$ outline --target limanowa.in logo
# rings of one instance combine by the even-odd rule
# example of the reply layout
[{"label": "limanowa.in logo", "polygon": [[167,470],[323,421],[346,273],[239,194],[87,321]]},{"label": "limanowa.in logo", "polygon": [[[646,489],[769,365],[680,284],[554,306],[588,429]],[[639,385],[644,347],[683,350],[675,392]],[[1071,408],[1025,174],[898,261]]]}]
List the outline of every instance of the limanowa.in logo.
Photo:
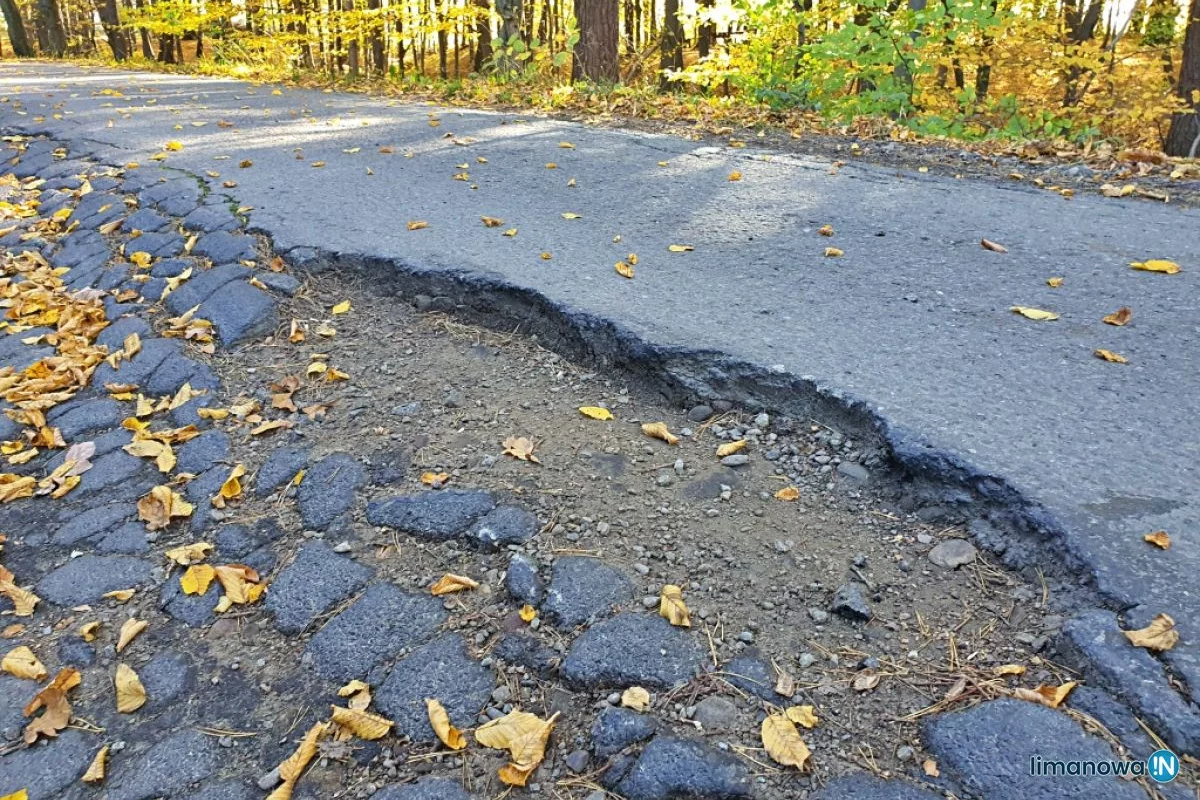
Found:
[{"label": "limanowa.in logo", "polygon": [[1148,777],[1159,783],[1169,783],[1179,775],[1180,766],[1178,757],[1172,751],[1164,749],[1151,754],[1145,761],[1125,760],[1050,760],[1038,755],[1030,756],[1030,775],[1045,777],[1082,777],[1091,776]]}]

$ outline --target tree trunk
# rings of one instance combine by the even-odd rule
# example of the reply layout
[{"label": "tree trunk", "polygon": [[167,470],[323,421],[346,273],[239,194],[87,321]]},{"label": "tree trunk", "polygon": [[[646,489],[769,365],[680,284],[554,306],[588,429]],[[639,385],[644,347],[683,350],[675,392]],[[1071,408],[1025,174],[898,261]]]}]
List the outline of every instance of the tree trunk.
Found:
[{"label": "tree trunk", "polygon": [[152,45],[148,29],[144,28],[140,28],[140,40],[142,55],[146,60],[155,60],[155,55]]},{"label": "tree trunk", "polygon": [[[384,38],[384,24],[383,17],[377,12],[371,16],[371,27],[369,35],[369,42],[372,64],[372,71],[377,75],[386,75],[387,69],[387,53]],[[381,11],[381,0],[368,0],[368,8],[376,12]]]},{"label": "tree trunk", "polygon": [[0,0],[0,2],[14,54],[18,57],[31,57],[35,54],[29,41],[24,23],[15,0]]},{"label": "tree trunk", "polygon": [[473,60],[472,67],[475,72],[482,72],[493,56],[491,20],[491,7],[490,0],[474,0],[474,4],[478,9],[479,16],[476,21],[476,47]]},{"label": "tree trunk", "polygon": [[[1085,10],[1079,6],[1080,0],[1068,0],[1063,5],[1068,38],[1068,50],[1071,45],[1078,46],[1092,39],[1104,5],[1104,0],[1089,0]],[[1064,105],[1069,107],[1077,104],[1082,98],[1083,93],[1080,86],[1080,80],[1086,72],[1081,66],[1070,66],[1067,71],[1065,83]]]},{"label": "tree trunk", "polygon": [[679,16],[680,6],[679,0],[664,0],[664,25],[662,34],[660,67],[662,71],[660,77],[660,91],[669,91],[678,87],[678,81],[669,76],[669,71],[682,71],[684,64],[684,55],[683,51],[684,35],[681,21]]},{"label": "tree trunk", "polygon": [[[347,48],[347,60],[351,79],[358,80],[360,73],[360,51],[358,33],[354,29],[347,32],[348,41]],[[352,14],[354,10],[354,0],[344,0],[343,6],[343,10]]]},{"label": "tree trunk", "polygon": [[159,40],[159,52],[158,59],[159,63],[172,64],[176,63],[174,38],[171,34],[161,34]]},{"label": "tree trunk", "polygon": [[1200,153],[1200,105],[1193,96],[1200,91],[1200,0],[1191,0],[1185,31],[1181,69],[1176,93],[1191,106],[1189,111],[1174,113],[1164,149],[1169,156],[1194,157]]},{"label": "tree trunk", "polygon": [[706,13],[711,13],[715,4],[715,0],[699,0],[699,9],[701,16],[698,32],[697,42],[698,54],[700,58],[708,57],[716,40],[716,25],[712,20],[703,18]]},{"label": "tree trunk", "polygon": [[[500,18],[499,37],[505,46],[510,45],[514,38],[521,34],[524,17],[523,0],[496,0],[496,10]],[[501,65],[503,70],[510,71],[516,68],[516,64],[511,58],[505,58]]]},{"label": "tree trunk", "polygon": [[617,83],[620,79],[618,54],[619,44],[619,7],[613,0],[575,0],[574,8],[580,35],[574,49],[572,79],[600,83]]},{"label": "tree trunk", "polygon": [[129,42],[125,32],[121,27],[117,0],[96,0],[97,12],[100,18],[115,61],[125,61],[129,55]]},{"label": "tree trunk", "polygon": [[36,15],[36,25],[38,32],[38,39],[44,51],[56,57],[61,57],[65,54],[67,41],[60,10],[57,0],[37,0],[35,5]]}]

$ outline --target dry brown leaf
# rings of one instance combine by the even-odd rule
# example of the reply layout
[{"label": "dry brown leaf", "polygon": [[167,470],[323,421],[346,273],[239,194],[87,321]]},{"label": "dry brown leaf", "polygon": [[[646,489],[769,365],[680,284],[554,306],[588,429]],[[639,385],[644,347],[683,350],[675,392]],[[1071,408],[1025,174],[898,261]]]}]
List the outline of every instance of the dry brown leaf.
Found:
[{"label": "dry brown leaf", "polygon": [[779,713],[766,716],[761,727],[761,738],[768,755],[778,763],[787,766],[793,766],[803,772],[811,756],[811,752],[801,737],[795,725],[787,715]]},{"label": "dry brown leaf", "polygon": [[796,692],[797,688],[795,680],[789,673],[776,665],[774,665],[776,672],[776,679],[774,687],[775,693],[786,698],[791,698]]},{"label": "dry brown leaf", "polygon": [[799,499],[800,495],[800,492],[798,488],[794,486],[787,486],[777,491],[774,495],[776,499],[787,502],[793,502]]},{"label": "dry brown leaf", "polygon": [[1096,357],[1107,362],[1124,364],[1128,363],[1128,359],[1122,355],[1106,349],[1096,349],[1093,354]]},{"label": "dry brown leaf", "polygon": [[677,445],[679,441],[678,437],[671,433],[665,423],[661,422],[643,423],[640,427],[644,435],[662,440],[671,445]]},{"label": "dry brown leaf", "polygon": [[364,711],[347,708],[332,706],[332,721],[359,738],[370,741],[377,740],[386,736],[395,723],[381,716]]},{"label": "dry brown leaf", "polygon": [[743,176],[740,171],[734,171],[728,174],[728,182],[737,182],[741,180]]},{"label": "dry brown leaf", "polygon": [[468,577],[446,573],[431,586],[430,591],[433,596],[438,596],[473,589],[479,586],[478,582]]},{"label": "dry brown leaf", "polygon": [[195,508],[182,497],[168,486],[161,485],[153,488],[151,492],[139,500],[137,504],[139,519],[145,522],[148,530],[152,531],[166,528],[173,519],[190,517]]},{"label": "dry brown leaf", "polygon": [[97,637],[97,632],[103,624],[99,621],[91,621],[81,626],[78,630],[79,635],[87,642],[93,642]]},{"label": "dry brown leaf", "polygon": [[124,603],[129,601],[136,593],[136,589],[123,589],[108,592],[102,595],[102,598],[107,599],[112,599],[119,603]]},{"label": "dry brown leaf", "polygon": [[218,613],[223,613],[234,604],[253,604],[259,600],[267,585],[261,582],[259,574],[252,568],[243,564],[229,564],[215,567],[216,579],[221,585],[225,593],[217,607]]},{"label": "dry brown leaf", "polygon": [[737,453],[742,450],[748,445],[745,439],[740,439],[735,441],[724,444],[718,447],[716,451],[716,457],[721,458]]},{"label": "dry brown leaf", "polygon": [[981,239],[981,246],[987,250],[998,253],[1007,253],[1008,251],[1006,247],[1000,244],[984,238],[985,239]]},{"label": "dry brown leaf", "polygon": [[614,267],[617,274],[627,279],[635,279],[635,270],[633,266],[623,260],[615,263]]},{"label": "dry brown leaf", "polygon": [[1021,315],[1029,319],[1037,321],[1051,321],[1059,319],[1059,314],[1044,310],[1031,307],[1015,306],[1011,306],[1010,311]]},{"label": "dry brown leaf", "polygon": [[817,232],[821,235],[827,237],[832,237],[835,233],[834,227],[829,224],[825,224],[819,228]]},{"label": "dry brown leaf", "polygon": [[1164,529],[1147,534],[1143,537],[1145,541],[1154,545],[1164,550],[1169,549],[1171,542],[1169,534]]},{"label": "dry brown leaf", "polygon": [[509,437],[503,441],[504,454],[514,457],[520,460],[536,463],[540,463],[540,461],[533,453],[535,446],[531,440],[525,437]]},{"label": "dry brown leaf", "polygon": [[651,706],[651,696],[647,689],[640,686],[635,686],[627,688],[622,694],[620,702],[621,706],[640,712],[646,711]]},{"label": "dry brown leaf", "polygon": [[464,734],[453,726],[443,705],[435,698],[425,698],[430,724],[441,742],[452,750],[461,750],[467,746],[467,740]]},{"label": "dry brown leaf", "polygon": [[876,688],[880,682],[881,676],[868,668],[859,673],[855,678],[852,684],[854,690],[861,692],[865,692]]},{"label": "dry brown leaf", "polygon": [[1176,628],[1176,624],[1173,618],[1167,614],[1159,613],[1145,628],[1129,631],[1122,631],[1134,646],[1160,652],[1170,650],[1178,643],[1180,636]]},{"label": "dry brown leaf", "polygon": [[22,588],[16,585],[14,575],[4,567],[0,565],[0,594],[6,597],[13,603],[15,616],[22,617],[27,617],[32,615],[40,598],[31,591]]},{"label": "dry brown leaf", "polygon": [[935,760],[933,759],[925,759],[922,764],[922,768],[925,775],[935,778],[940,776],[940,771]]},{"label": "dry brown leaf", "polygon": [[421,474],[420,479],[420,483],[438,488],[446,484],[451,478],[451,474],[444,472],[437,473],[429,471]]},{"label": "dry brown leaf", "polygon": [[503,220],[498,218],[487,216],[480,216],[485,227],[491,228],[498,227],[504,224]]},{"label": "dry brown leaf", "polygon": [[825,257],[830,258],[835,258],[844,256],[844,251],[839,248],[830,246],[832,247],[826,247],[823,252]]},{"label": "dry brown leaf", "polygon": [[1018,676],[1023,675],[1026,671],[1026,666],[1018,664],[1005,664],[997,667],[993,670],[994,674],[1001,677],[1006,676]]},{"label": "dry brown leaf", "polygon": [[114,680],[117,702],[117,710],[121,713],[131,713],[142,707],[146,701],[146,692],[136,672],[126,664],[117,664]]},{"label": "dry brown leaf", "polygon": [[281,420],[277,419],[264,422],[251,430],[249,435],[257,436],[281,429],[289,429],[294,427],[294,422],[287,420]]},{"label": "dry brown leaf", "polygon": [[147,621],[130,618],[125,621],[122,626],[119,633],[118,641],[116,645],[116,652],[120,653],[143,631],[147,628],[149,623]]},{"label": "dry brown leaf", "polygon": [[41,690],[23,710],[24,717],[30,717],[40,709],[45,709],[41,715],[32,719],[26,726],[23,733],[23,740],[28,744],[34,743],[39,736],[56,737],[59,731],[67,727],[71,717],[71,710],[67,697],[69,692],[81,682],[80,672],[72,668],[65,668],[59,672],[50,684]]},{"label": "dry brown leaf", "polygon": [[1047,285],[1053,288],[1059,288],[1063,285],[1064,281],[1064,277],[1051,277],[1046,280]]},{"label": "dry brown leaf", "polygon": [[46,668],[29,647],[25,646],[18,646],[6,654],[0,662],[0,668],[18,678],[37,681],[43,680],[48,674]]},{"label": "dry brown leaf", "polygon": [[295,751],[279,765],[278,772],[282,783],[268,796],[266,800],[290,800],[296,783],[317,753],[320,740],[327,736],[333,726],[328,722],[320,722],[315,724],[308,730]]},{"label": "dry brown leaf", "polygon": [[82,777],[81,780],[86,783],[98,783],[103,781],[106,774],[106,767],[110,746],[106,744],[97,752],[88,769]]},{"label": "dry brown leaf", "polygon": [[1013,689],[1013,696],[1024,700],[1041,704],[1056,709],[1060,706],[1077,684],[1077,681],[1070,681],[1056,687],[1043,684],[1032,690],[1024,688]]},{"label": "dry brown leaf", "polygon": [[659,612],[662,617],[668,620],[671,625],[679,627],[691,627],[689,611],[683,599],[681,586],[673,585],[664,585],[661,590]]},{"label": "dry brown leaf", "polygon": [[483,746],[509,751],[511,762],[499,771],[500,780],[509,785],[524,786],[529,776],[543,760],[547,742],[559,713],[555,714],[545,721],[530,713],[514,710],[505,716],[488,722],[475,731],[475,737]]},{"label": "dry brown leaf", "polygon": [[207,558],[208,554],[213,548],[212,544],[205,542],[196,542],[167,550],[164,555],[170,560],[182,566],[189,566],[200,563]]},{"label": "dry brown leaf", "polygon": [[672,244],[668,246],[668,252],[679,253],[694,251],[695,247],[689,244]]},{"label": "dry brown leaf", "polygon": [[807,729],[812,729],[818,724],[819,720],[815,713],[814,707],[810,705],[788,707],[783,714],[792,722]]},{"label": "dry brown leaf", "polygon": [[1116,311],[1103,317],[1102,320],[1104,323],[1116,326],[1125,326],[1132,319],[1132,308],[1124,306]]},{"label": "dry brown leaf", "polygon": [[20,623],[13,623],[0,630],[0,638],[9,639],[15,638],[23,634],[26,630],[26,626]]}]

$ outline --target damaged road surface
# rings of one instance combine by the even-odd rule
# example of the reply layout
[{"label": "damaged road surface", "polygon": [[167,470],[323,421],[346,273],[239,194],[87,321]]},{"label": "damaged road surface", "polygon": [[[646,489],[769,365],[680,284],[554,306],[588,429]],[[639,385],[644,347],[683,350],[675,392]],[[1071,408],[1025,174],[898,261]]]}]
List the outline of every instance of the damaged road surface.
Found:
[{"label": "damaged road surface", "polygon": [[[175,77],[6,65],[0,72],[5,165],[0,175],[4,324],[0,337],[3,694],[0,798],[478,798],[530,794],[572,798],[1010,798],[1194,796],[1200,721],[1194,702],[1194,468],[1179,443],[1196,440],[1185,333],[1196,326],[1188,212],[1122,201],[1060,197],[783,159],[501,115]],[[1176,780],[1031,774],[1031,762],[1139,763],[1164,746],[1185,757]],[[921,208],[923,226],[881,212],[897,196]],[[1010,312],[1009,306],[1053,308],[1061,319],[1041,322]],[[1177,275],[1129,268],[1153,259],[1180,261]],[[1100,323],[1121,304],[1134,307],[1133,325]],[[1123,353],[1128,365],[1095,359],[1094,348]],[[1163,529],[1169,548],[1143,538]]]}]

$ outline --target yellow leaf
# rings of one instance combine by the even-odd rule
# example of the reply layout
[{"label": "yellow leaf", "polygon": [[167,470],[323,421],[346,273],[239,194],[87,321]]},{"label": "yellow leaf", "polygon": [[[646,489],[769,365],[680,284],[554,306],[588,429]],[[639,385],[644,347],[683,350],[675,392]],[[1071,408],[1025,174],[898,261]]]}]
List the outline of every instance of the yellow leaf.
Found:
[{"label": "yellow leaf", "polygon": [[1006,247],[1000,244],[984,238],[980,243],[982,248],[993,252],[1002,253],[1007,253],[1008,251]]},{"label": "yellow leaf", "polygon": [[250,432],[251,437],[261,435],[280,429],[289,429],[294,427],[294,423],[288,420],[272,420],[263,423],[254,428]]},{"label": "yellow leaf", "polygon": [[1145,628],[1129,631],[1122,631],[1134,646],[1160,652],[1170,650],[1178,643],[1180,636],[1176,629],[1174,618],[1164,613],[1160,613]]},{"label": "yellow leaf", "polygon": [[1130,265],[1133,269],[1137,270],[1161,273],[1166,274],[1178,274],[1181,270],[1179,265],[1173,261],[1157,259],[1152,259],[1142,262],[1131,262]]},{"label": "yellow leaf", "polygon": [[92,621],[81,626],[78,630],[79,635],[87,642],[93,642],[97,637],[97,632],[102,624],[100,621]]},{"label": "yellow leaf", "polygon": [[242,497],[243,488],[239,479],[245,475],[246,469],[243,464],[239,463],[233,467],[229,476],[222,485],[216,497],[212,498],[211,503],[218,508],[224,508],[227,501]]},{"label": "yellow leaf", "polygon": [[182,566],[189,566],[200,563],[207,558],[208,554],[213,548],[212,544],[204,542],[197,542],[167,550],[165,556],[170,560]]},{"label": "yellow leaf", "polygon": [[315,161],[310,164],[314,168],[323,168],[327,163],[323,161]]},{"label": "yellow leaf", "polygon": [[510,785],[524,786],[528,777],[538,766],[544,757],[546,745],[559,713],[555,713],[549,720],[543,720],[530,713],[514,710],[505,716],[486,723],[475,731],[476,740],[486,747],[509,751],[511,762],[499,771],[501,781]]},{"label": "yellow leaf", "polygon": [[671,445],[677,445],[679,440],[677,436],[673,435],[669,430],[665,423],[661,422],[643,423],[640,427],[644,435],[662,440]]},{"label": "yellow leaf", "polygon": [[1059,319],[1059,314],[1052,312],[1032,307],[1012,306],[1010,311],[1021,315],[1029,319],[1037,321],[1051,321]]},{"label": "yellow leaf", "polygon": [[225,419],[230,415],[229,409],[205,408],[198,408],[197,413],[200,418],[217,421]]},{"label": "yellow leaf", "polygon": [[1064,283],[1064,277],[1052,277],[1047,279],[1046,284],[1052,288],[1057,288],[1061,287]]},{"label": "yellow leaf", "polygon": [[498,227],[502,225],[504,221],[498,218],[487,216],[481,216],[481,220],[486,227],[491,228]]},{"label": "yellow leaf", "polygon": [[827,247],[824,251],[824,256],[833,258],[840,257],[844,255],[844,251],[839,248],[833,247]]},{"label": "yellow leaf", "polygon": [[146,701],[146,695],[144,687],[135,671],[124,663],[117,665],[114,681],[117,699],[117,710],[121,713],[131,713],[142,707]]},{"label": "yellow leaf", "polygon": [[46,669],[30,648],[26,646],[18,646],[5,655],[0,662],[0,668],[18,678],[37,681],[43,680],[48,674]]},{"label": "yellow leaf", "polygon": [[1096,349],[1093,354],[1098,358],[1113,363],[1128,363],[1128,359],[1122,355],[1106,349]]},{"label": "yellow leaf", "polygon": [[227,602],[226,610],[234,604],[251,604],[257,602],[265,588],[265,584],[260,583],[260,577],[254,569],[246,565],[238,564],[231,564],[215,567],[215,576],[225,593],[222,600]]},{"label": "yellow leaf", "polygon": [[369,692],[370,686],[362,681],[356,679],[339,688],[337,693],[339,697],[351,697],[359,694],[363,692]]},{"label": "yellow leaf", "polygon": [[308,730],[295,751],[279,765],[278,772],[282,783],[268,796],[266,800],[288,800],[291,796],[296,783],[317,753],[319,741],[329,734],[333,723],[321,722],[315,724]]},{"label": "yellow leaf", "polygon": [[827,237],[832,237],[835,233],[834,227],[829,224],[825,224],[819,228],[817,232],[821,235]]},{"label": "yellow leaf", "polygon": [[153,488],[150,493],[139,500],[137,504],[139,519],[145,522],[148,530],[157,530],[167,527],[174,518],[183,518],[190,517],[194,509],[192,505],[184,500],[182,496],[172,490],[169,486],[161,485]]},{"label": "yellow leaf", "polygon": [[575,145],[573,143],[566,141],[561,141],[558,146],[563,149],[571,149],[571,150],[575,149]]},{"label": "yellow leaf", "polygon": [[518,615],[521,620],[526,623],[532,622],[537,616],[537,610],[532,606],[527,604],[518,609]]},{"label": "yellow leaf", "polygon": [[351,732],[360,739],[369,740],[377,740],[386,736],[395,723],[383,717],[364,711],[347,708],[332,706],[332,722]]},{"label": "yellow leaf", "polygon": [[351,300],[345,300],[333,306],[330,312],[335,315],[339,315],[347,313],[352,309]]},{"label": "yellow leaf", "polygon": [[662,167],[666,167],[670,164],[669,163],[668,161],[659,161],[658,163],[657,161],[657,166]]},{"label": "yellow leaf", "polygon": [[1116,311],[1103,317],[1102,321],[1107,324],[1118,326],[1125,326],[1132,319],[1132,311],[1130,307],[1124,306]]},{"label": "yellow leaf", "polygon": [[421,474],[420,478],[421,484],[432,486],[439,487],[445,484],[451,479],[451,474],[444,472],[439,473],[428,471]]},{"label": "yellow leaf", "polygon": [[540,464],[540,460],[533,453],[535,446],[531,440],[525,437],[509,437],[503,442],[504,454],[521,460]]},{"label": "yellow leaf", "polygon": [[627,279],[633,279],[635,276],[635,271],[633,266],[623,261],[615,263],[615,270],[618,274]]},{"label": "yellow leaf", "polygon": [[557,163],[551,162],[545,164],[545,168],[548,170],[554,170],[558,168]]},{"label": "yellow leaf", "polygon": [[441,742],[453,750],[460,750],[466,747],[467,743],[465,735],[453,726],[446,711],[441,703],[435,698],[425,698],[430,724]]},{"label": "yellow leaf", "polygon": [[142,251],[136,251],[128,256],[130,262],[141,268],[146,268],[151,265],[152,257],[148,252]]},{"label": "yellow leaf", "polygon": [[511,238],[516,236],[518,233],[518,228],[510,228],[503,232],[503,236]]},{"label": "yellow leaf", "polygon": [[1009,676],[1018,676],[1023,675],[1026,671],[1026,666],[1018,664],[1007,664],[998,666],[994,670],[994,674],[1000,677]]},{"label": "yellow leaf", "polygon": [[431,586],[430,591],[433,596],[438,596],[473,589],[479,586],[478,582],[468,577],[447,573],[440,578]]},{"label": "yellow leaf", "polygon": [[581,219],[582,215],[572,212],[564,212],[561,216],[565,219],[570,220],[574,220]]},{"label": "yellow leaf", "polygon": [[298,320],[292,319],[288,338],[290,343],[302,343],[305,339],[305,328]]},{"label": "yellow leaf", "polygon": [[306,369],[306,375],[310,377],[323,374],[327,371],[328,367],[325,363],[317,361],[309,364],[309,365]]},{"label": "yellow leaf", "polygon": [[4,567],[0,565],[0,595],[6,596],[13,603],[15,616],[22,617],[27,617],[32,615],[40,598],[31,591],[19,587],[15,584],[13,574]]},{"label": "yellow leaf", "polygon": [[112,599],[119,603],[124,603],[129,601],[136,593],[136,589],[123,589],[121,590],[116,590],[105,593],[102,597],[105,599]]},{"label": "yellow leaf", "polygon": [[344,381],[350,379],[350,374],[336,368],[330,367],[325,374],[326,380],[331,382],[334,381]]},{"label": "yellow leaf", "polygon": [[732,171],[728,176],[728,182],[739,182],[742,178],[742,173],[739,171]]},{"label": "yellow leaf", "polygon": [[716,451],[716,457],[722,458],[740,451],[746,447],[747,443],[743,438],[735,441],[724,444],[718,447]]},{"label": "yellow leaf", "polygon": [[118,641],[116,645],[116,652],[120,653],[143,631],[147,628],[149,623],[147,621],[130,618],[125,621],[122,626],[119,633]]},{"label": "yellow leaf", "polygon": [[1076,686],[1077,681],[1071,681],[1056,687],[1045,685],[1040,685],[1035,689],[1017,688],[1013,690],[1013,696],[1024,700],[1041,704],[1053,708],[1058,708]]},{"label": "yellow leaf", "polygon": [[183,149],[182,143],[178,141],[173,140],[167,142],[164,146],[164,150],[169,151],[179,151]]},{"label": "yellow leaf", "polygon": [[633,686],[626,689],[621,696],[621,706],[640,712],[646,711],[650,707],[651,701],[650,693],[645,688],[638,686]]},{"label": "yellow leaf", "polygon": [[605,421],[614,419],[612,413],[607,409],[601,407],[589,406],[579,407],[579,412],[585,416],[595,420]]},{"label": "yellow leaf", "polygon": [[674,585],[664,585],[661,590],[659,612],[662,617],[668,620],[671,625],[679,627],[691,627],[689,612],[683,600],[681,587]]},{"label": "yellow leaf", "polygon": [[807,729],[812,729],[818,724],[819,720],[815,713],[814,707],[810,705],[788,707],[783,714],[792,722]]},{"label": "yellow leaf", "polygon": [[764,720],[761,727],[761,738],[768,755],[778,763],[787,766],[793,766],[802,771],[806,768],[807,763],[811,757],[811,753],[801,737],[794,723],[784,714],[769,714]]},{"label": "yellow leaf", "polygon": [[539,257],[543,260],[551,260],[553,256],[551,252],[542,252]]},{"label": "yellow leaf", "polygon": [[694,246],[687,244],[672,244],[668,246],[668,252],[681,253],[694,251]]},{"label": "yellow leaf", "polygon": [[429,227],[429,223],[426,221],[409,221],[407,224],[407,229],[410,231],[414,231],[424,229]]},{"label": "yellow leaf", "polygon": [[774,495],[776,499],[787,502],[793,502],[799,499],[800,495],[800,492],[798,488],[794,486],[788,486],[778,490]]},{"label": "yellow leaf", "polygon": [[98,783],[104,780],[106,772],[106,765],[109,752],[110,746],[106,744],[101,747],[94,757],[89,767],[81,779],[84,783]]},{"label": "yellow leaf", "polygon": [[0,800],[29,800],[27,791],[25,788],[18,791],[1,797]]},{"label": "yellow leaf", "polygon": [[1145,535],[1144,540],[1164,550],[1168,549],[1171,544],[1170,536],[1165,530],[1160,530]]}]

